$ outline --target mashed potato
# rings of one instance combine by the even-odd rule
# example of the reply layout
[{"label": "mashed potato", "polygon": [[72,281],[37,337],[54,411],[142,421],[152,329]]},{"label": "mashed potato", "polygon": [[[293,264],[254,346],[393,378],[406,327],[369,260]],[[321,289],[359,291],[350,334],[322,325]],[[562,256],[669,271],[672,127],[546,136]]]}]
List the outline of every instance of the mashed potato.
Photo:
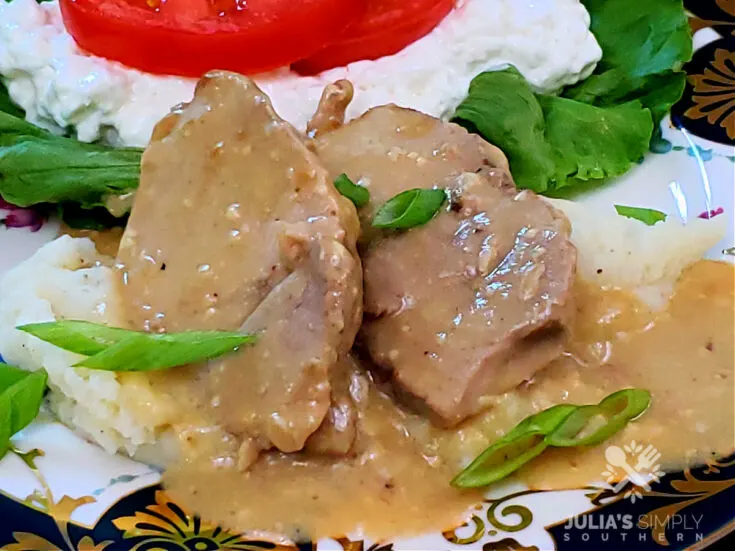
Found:
[{"label": "mashed potato", "polygon": [[[7,273],[0,281],[0,352],[7,362],[28,370],[44,367],[49,373],[50,405],[61,420],[111,452],[121,451],[143,459],[170,447],[155,446],[170,437],[169,427],[175,422],[172,409],[151,391],[144,376],[71,368],[81,358],[14,329],[18,325],[64,318],[80,319],[120,326],[121,308],[115,292],[112,259],[98,255],[91,240],[64,236],[44,246],[33,257]],[[553,201],[554,205],[565,212],[573,224],[572,238],[579,251],[579,273],[581,277],[607,285],[631,288],[652,287],[669,288],[684,266],[702,257],[724,234],[727,222],[724,217],[710,220],[693,220],[686,227],[673,219],[649,227],[637,221],[618,216],[613,209],[602,212],[587,205],[565,201]]]},{"label": "mashed potato", "polygon": [[585,279],[599,284],[631,289],[671,284],[686,265],[699,259],[723,237],[727,229],[727,220],[723,217],[707,220],[695,219],[685,225],[671,217],[666,221],[649,227],[638,221],[618,215],[612,204],[604,211],[598,206],[593,207],[583,202],[549,199],[553,205],[563,211],[572,223],[572,240],[578,248],[578,273]]},{"label": "mashed potato", "polygon": [[14,329],[18,325],[69,318],[120,326],[123,321],[118,317],[121,310],[114,287],[114,275],[110,258],[105,258],[98,254],[92,241],[63,236],[45,245],[32,257],[4,275],[0,282],[0,352],[7,363],[29,370],[45,367],[49,377],[49,402],[52,409],[61,419],[110,452],[123,451],[132,455],[140,445],[155,442],[156,425],[122,407],[121,377],[116,373],[70,368],[84,358],[58,348]]},{"label": "mashed potato", "polygon": [[[357,95],[347,114],[351,117],[359,115],[371,107],[392,102],[440,117],[450,113],[465,96],[471,79],[482,71],[514,64],[536,89],[549,92],[587,77],[601,57],[601,50],[589,29],[590,17],[579,0],[537,0],[531,3],[514,0],[458,0],[458,7],[432,33],[395,55],[375,61],[362,61],[312,77],[301,77],[287,68],[256,77],[257,84],[269,95],[280,115],[303,131],[326,84],[342,78],[351,79]],[[92,141],[102,137],[120,145],[146,146],[153,127],[175,104],[191,100],[195,84],[193,79],[150,75],[83,53],[65,30],[57,1],[14,0],[0,3],[0,74],[8,85],[12,98],[26,110],[28,119],[37,124],[64,129],[75,128],[81,141]]]}]

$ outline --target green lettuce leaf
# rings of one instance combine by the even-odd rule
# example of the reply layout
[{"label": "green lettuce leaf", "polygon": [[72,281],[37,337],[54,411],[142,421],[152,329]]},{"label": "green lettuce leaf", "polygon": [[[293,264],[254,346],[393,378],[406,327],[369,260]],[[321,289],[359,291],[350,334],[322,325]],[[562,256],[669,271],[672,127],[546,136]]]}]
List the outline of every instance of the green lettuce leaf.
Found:
[{"label": "green lettuce leaf", "polygon": [[692,39],[681,0],[582,0],[591,15],[591,28],[603,50],[603,57],[592,76],[581,83],[563,90],[558,97],[535,94],[522,76],[512,67],[504,71],[479,75],[472,82],[468,96],[455,112],[455,121],[482,136],[502,149],[508,157],[514,178],[519,187],[550,194],[573,193],[586,186],[624,174],[660,140],[660,121],[683,93],[686,77],[679,69],[692,56]]},{"label": "green lettuce leaf", "polygon": [[10,438],[33,421],[38,414],[42,403],[47,381],[47,375],[44,369],[33,372],[27,372],[0,362],[0,460],[10,448]]},{"label": "green lettuce leaf", "polygon": [[128,216],[127,214],[121,217],[116,217],[108,211],[106,207],[83,208],[76,203],[66,202],[57,204],[51,211],[55,213],[69,228],[99,231],[115,227],[123,227],[127,224]]},{"label": "green lettuce leaf", "polygon": [[511,171],[518,187],[530,189],[541,193],[576,185],[581,182],[609,178],[623,174],[642,157],[647,148],[653,127],[650,112],[635,101],[612,107],[598,107],[564,98],[534,94],[526,80],[513,67],[504,71],[483,73],[473,80],[468,97],[458,108],[455,114],[455,121],[479,133],[489,141],[501,147],[509,159]]},{"label": "green lettuce leaf", "polygon": [[556,168],[551,184],[554,190],[592,180],[608,179],[623,174],[641,159],[648,145],[653,128],[650,114],[636,101],[612,107],[604,108],[588,105],[563,98],[548,96],[539,96],[538,100],[542,107],[546,122],[546,138],[552,149]]},{"label": "green lettuce leaf", "polygon": [[681,0],[582,0],[591,17],[591,30],[603,50],[603,56],[594,73],[600,74],[612,69],[622,69],[632,76],[644,76],[662,73],[671,70],[677,71],[692,57],[693,49],[688,19]]},{"label": "green lettuce leaf", "polygon": [[123,193],[137,186],[140,150],[117,150],[98,145],[84,144],[71,139],[56,136],[24,120],[25,112],[11,100],[6,87],[0,81],[0,197],[19,206],[35,206],[47,213],[55,211],[69,227],[100,230],[125,223],[126,217],[116,219],[104,206],[104,200],[109,194]]},{"label": "green lettuce leaf", "polygon": [[471,83],[467,98],[457,108],[453,120],[473,132],[479,133],[488,141],[500,147],[509,159],[511,171],[518,186],[540,192],[545,191],[554,175],[556,167],[552,149],[545,136],[546,124],[542,107],[524,77],[514,67],[504,71],[488,72],[478,75]]},{"label": "green lettuce leaf", "polygon": [[4,84],[0,81],[0,112],[4,112],[17,117],[24,117],[25,115],[24,111],[11,100],[7,89]]},{"label": "green lettuce leaf", "polygon": [[115,148],[94,144],[83,143],[70,138],[57,136],[20,118],[0,112],[0,195],[7,201],[21,207],[27,207],[43,203],[73,203],[85,209],[104,206],[106,198],[112,195],[122,195],[136,188],[138,183],[142,150],[135,148]]},{"label": "green lettuce leaf", "polygon": [[650,110],[657,125],[673,106],[681,97],[686,83],[686,74],[677,72],[669,71],[660,74],[643,77],[633,78],[619,70],[612,70],[600,75],[593,75],[581,84],[564,91],[564,97],[588,104],[600,106],[611,106],[635,100],[640,101],[642,105]]},{"label": "green lettuce leaf", "polygon": [[591,29],[603,51],[603,57],[592,76],[582,82],[564,91],[563,96],[597,106],[609,106],[638,99],[652,114],[657,136],[661,121],[683,94],[686,78],[681,66],[691,59],[693,53],[692,38],[687,16],[681,0],[582,0],[591,15]]}]

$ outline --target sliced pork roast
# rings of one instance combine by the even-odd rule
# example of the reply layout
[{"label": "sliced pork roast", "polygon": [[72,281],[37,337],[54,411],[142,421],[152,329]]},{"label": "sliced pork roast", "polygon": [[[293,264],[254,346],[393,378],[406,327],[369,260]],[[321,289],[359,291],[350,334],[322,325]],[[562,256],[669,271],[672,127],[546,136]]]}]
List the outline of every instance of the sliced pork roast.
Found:
[{"label": "sliced pork roast", "polygon": [[[565,217],[532,192],[515,190],[504,155],[498,149],[460,127],[411,110],[390,106],[375,108],[357,120],[330,132],[317,133],[311,145],[333,175],[345,174],[371,191],[371,205],[361,209],[366,318],[361,337],[374,362],[390,371],[397,389],[441,426],[452,426],[488,406],[488,397],[502,393],[528,379],[562,352],[563,329],[575,272],[576,250],[569,240],[570,226]],[[378,232],[369,226],[375,211],[387,200],[406,189],[444,187],[450,198],[448,206],[426,225],[399,233]]]},{"label": "sliced pork roast", "polygon": [[[197,407],[211,409],[216,423],[243,440],[244,467],[258,456],[256,451],[273,447],[285,452],[300,450],[325,420],[331,406],[333,369],[352,346],[361,321],[362,293],[361,268],[355,245],[360,226],[353,205],[337,193],[321,161],[307,149],[298,133],[276,115],[267,96],[249,79],[232,73],[214,72],[200,80],[193,100],[159,122],[142,162],[141,183],[118,256],[129,323],[132,328],[156,332],[215,329],[252,331],[259,334],[257,344],[198,368],[202,397]],[[341,387],[334,390],[339,403],[342,395]]]}]

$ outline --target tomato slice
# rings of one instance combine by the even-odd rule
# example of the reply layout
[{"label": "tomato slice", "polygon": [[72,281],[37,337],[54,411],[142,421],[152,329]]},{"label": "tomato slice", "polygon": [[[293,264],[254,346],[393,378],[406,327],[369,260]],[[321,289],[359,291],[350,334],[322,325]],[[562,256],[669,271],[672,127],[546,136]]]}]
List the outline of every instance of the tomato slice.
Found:
[{"label": "tomato slice", "polygon": [[293,69],[304,75],[312,75],[331,68],[343,66],[355,61],[364,60],[372,60],[396,53],[432,31],[450,12],[455,6],[457,0],[368,0],[367,13],[350,26],[338,41],[331,44],[316,54],[294,64]]},{"label": "tomato slice", "polygon": [[247,74],[252,74],[276,69],[308,56],[331,43],[364,12],[367,0],[59,0],[66,27],[80,47],[92,53],[147,72],[198,77],[212,69],[225,69]]}]

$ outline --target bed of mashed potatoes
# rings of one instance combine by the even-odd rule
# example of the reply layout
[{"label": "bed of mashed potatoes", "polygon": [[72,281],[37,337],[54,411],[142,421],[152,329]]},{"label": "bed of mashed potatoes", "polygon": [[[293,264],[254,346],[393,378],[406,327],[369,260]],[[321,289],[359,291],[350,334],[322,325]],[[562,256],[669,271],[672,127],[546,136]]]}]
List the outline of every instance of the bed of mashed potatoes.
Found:
[{"label": "bed of mashed potatoes", "polygon": [[[257,84],[270,96],[278,113],[302,131],[314,110],[326,84],[345,77],[354,83],[357,94],[347,114],[352,118],[377,105],[394,103],[440,117],[450,114],[466,95],[471,79],[481,72],[514,64],[537,90],[550,92],[589,76],[603,53],[589,29],[590,17],[580,0],[539,0],[532,2],[513,0],[458,0],[458,6],[434,31],[397,54],[374,61],[361,61],[311,77],[301,77],[287,68],[256,77]],[[74,129],[80,141],[92,141],[102,138],[116,145],[146,146],[154,126],[174,104],[191,100],[196,80],[147,74],[83,53],[65,30],[57,1],[15,0],[0,3],[0,74],[12,97],[26,112],[29,120],[37,125],[60,129]]]},{"label": "bed of mashed potatoes", "polygon": [[[28,370],[44,367],[49,374],[49,405],[62,421],[110,452],[119,452],[160,463],[167,460],[159,454],[172,448],[166,444],[171,435],[169,428],[175,421],[172,409],[151,391],[144,376],[71,368],[81,358],[14,329],[17,325],[65,318],[85,320],[117,326],[121,325],[122,308],[116,291],[113,259],[99,254],[90,240],[63,236],[45,245],[31,258],[5,274],[0,280],[0,352],[7,362]],[[699,258],[720,239],[726,230],[727,221],[723,218],[690,221],[686,226],[673,219],[649,227],[638,221],[618,216],[612,208],[602,212],[587,205],[557,200],[552,203],[565,212],[572,224],[572,239],[579,251],[579,276],[606,285],[646,290],[655,302],[664,298],[683,267]],[[659,295],[649,293],[654,288]]]}]

